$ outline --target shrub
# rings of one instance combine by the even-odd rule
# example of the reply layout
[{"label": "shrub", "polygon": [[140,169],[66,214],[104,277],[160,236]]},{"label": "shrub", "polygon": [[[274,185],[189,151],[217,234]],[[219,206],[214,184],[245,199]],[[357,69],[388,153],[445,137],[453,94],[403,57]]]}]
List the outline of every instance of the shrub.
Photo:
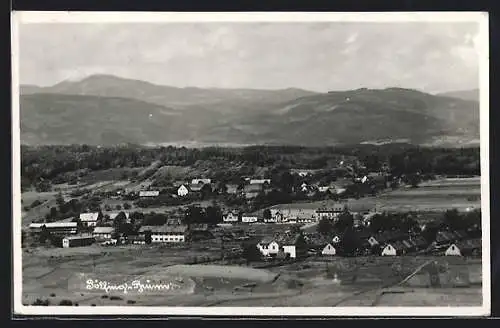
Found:
[{"label": "shrub", "polygon": [[48,306],[50,303],[48,299],[46,300],[39,299],[37,298],[33,304],[32,302],[32,305],[37,306]]},{"label": "shrub", "polygon": [[61,300],[59,304],[61,306],[69,306],[73,305],[73,302],[70,300]]},{"label": "shrub", "polygon": [[103,299],[107,299],[108,297],[108,295],[102,295],[101,298]]},{"label": "shrub", "polygon": [[96,306],[96,304],[92,303],[91,306]]},{"label": "shrub", "polygon": [[119,296],[112,296],[108,298],[111,300],[123,300],[123,298]]},{"label": "shrub", "polygon": [[57,295],[55,293],[51,293],[50,296],[50,297],[54,297]]},{"label": "shrub", "polygon": [[127,304],[134,304],[137,302],[134,300],[127,300]]}]

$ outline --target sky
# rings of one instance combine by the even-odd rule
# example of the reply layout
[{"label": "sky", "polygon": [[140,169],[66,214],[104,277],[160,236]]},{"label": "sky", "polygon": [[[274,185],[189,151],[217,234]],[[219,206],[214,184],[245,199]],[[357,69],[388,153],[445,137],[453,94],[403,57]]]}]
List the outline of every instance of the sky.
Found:
[{"label": "sky", "polygon": [[299,88],[321,92],[362,88],[377,88],[396,87],[411,88],[433,93],[478,88],[479,61],[476,44],[479,27],[477,23],[438,22],[318,22],[228,23],[204,22],[200,23],[23,23],[19,29],[19,67],[21,84],[52,85],[65,80],[78,80],[93,74],[110,74],[122,77],[143,80],[158,84],[182,87],[205,87],[270,89]]}]

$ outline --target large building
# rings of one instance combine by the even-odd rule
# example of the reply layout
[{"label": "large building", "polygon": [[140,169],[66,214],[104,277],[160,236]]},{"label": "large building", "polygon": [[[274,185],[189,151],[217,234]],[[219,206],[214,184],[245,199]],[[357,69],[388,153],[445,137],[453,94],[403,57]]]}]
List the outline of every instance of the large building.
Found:
[{"label": "large building", "polygon": [[79,217],[81,222],[82,222],[82,225],[86,227],[95,227],[97,224],[99,218],[99,214],[98,212],[95,212],[91,213],[81,213]]},{"label": "large building", "polygon": [[30,224],[29,228],[32,233],[40,233],[44,226],[50,233],[58,235],[63,235],[76,234],[78,230],[78,226],[77,222],[53,222],[49,223],[34,223]]},{"label": "large building", "polygon": [[139,233],[143,235],[147,232],[151,232],[151,243],[179,243],[187,241],[188,229],[187,225],[163,225],[161,226],[144,226],[140,228]]},{"label": "large building", "polygon": [[88,246],[94,243],[96,241],[95,240],[94,236],[90,235],[81,235],[79,236],[68,236],[63,238],[62,241],[62,246],[63,248],[76,247]]}]

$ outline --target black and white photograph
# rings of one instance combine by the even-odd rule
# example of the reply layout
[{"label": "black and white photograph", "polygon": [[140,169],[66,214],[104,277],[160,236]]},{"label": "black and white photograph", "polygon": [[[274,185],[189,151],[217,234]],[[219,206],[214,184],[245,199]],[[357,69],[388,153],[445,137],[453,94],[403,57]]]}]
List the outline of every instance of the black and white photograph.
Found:
[{"label": "black and white photograph", "polygon": [[481,12],[297,13],[41,12],[18,11],[12,13],[13,262],[14,312],[21,315],[94,315],[285,316],[481,316],[490,314],[490,273],[488,15]]}]

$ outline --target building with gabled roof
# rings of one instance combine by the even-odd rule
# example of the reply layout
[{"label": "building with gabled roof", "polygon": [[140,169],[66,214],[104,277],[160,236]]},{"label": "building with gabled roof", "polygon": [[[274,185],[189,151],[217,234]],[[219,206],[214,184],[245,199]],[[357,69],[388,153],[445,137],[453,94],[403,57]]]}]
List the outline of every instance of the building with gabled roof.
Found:
[{"label": "building with gabled roof", "polygon": [[98,212],[93,212],[91,213],[80,213],[79,218],[82,223],[83,226],[89,227],[96,226],[100,215]]}]

